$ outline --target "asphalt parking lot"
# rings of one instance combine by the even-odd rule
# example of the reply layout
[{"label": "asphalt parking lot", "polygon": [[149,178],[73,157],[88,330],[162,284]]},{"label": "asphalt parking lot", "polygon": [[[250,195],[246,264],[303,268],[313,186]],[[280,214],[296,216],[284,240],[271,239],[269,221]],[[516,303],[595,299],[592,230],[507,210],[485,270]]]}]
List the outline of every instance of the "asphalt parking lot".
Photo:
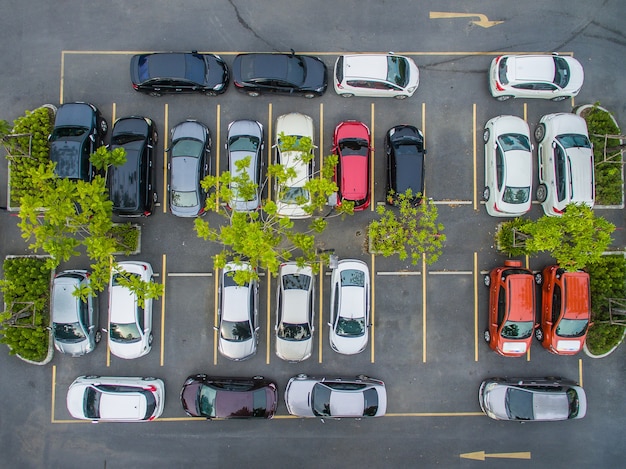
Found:
[{"label": "asphalt parking lot", "polygon": [[[17,7],[5,20],[7,34],[24,40],[12,50],[5,44],[1,50],[10,63],[2,75],[3,118],[9,121],[44,102],[90,101],[98,106],[110,124],[118,117],[141,114],[155,120],[159,130],[157,183],[160,205],[152,216],[142,220],[142,253],[135,258],[150,262],[166,292],[154,306],[154,343],[150,355],[128,362],[110,355],[104,340],[93,353],[75,360],[57,354],[50,365],[35,368],[1,353],[0,449],[8,467],[77,467],[86,465],[176,467],[196,461],[223,466],[287,466],[458,467],[500,467],[504,461],[514,467],[618,467],[624,455],[621,445],[625,406],[619,397],[626,382],[623,349],[603,360],[552,356],[535,342],[526,356],[515,360],[498,356],[483,342],[488,296],[481,277],[504,260],[492,246],[497,221],[487,215],[480,201],[483,185],[482,125],[498,114],[514,114],[527,120],[532,130],[543,114],[569,111],[573,105],[599,100],[624,121],[624,83],[607,81],[623,74],[624,43],[619,21],[620,2],[576,2],[577,12],[555,26],[545,18],[571,3],[532,4],[533,15],[514,5],[500,5],[496,11],[480,11],[505,22],[484,30],[466,19],[428,19],[429,7],[366,1],[363,5],[337,6],[324,1],[312,15],[316,25],[328,25],[322,38],[309,23],[298,25],[288,20],[289,4],[275,0],[264,6],[237,6],[235,2],[189,2],[183,14],[190,27],[160,33],[146,26],[169,24],[160,12],[130,22],[130,7],[118,2],[114,13],[101,5],[93,9],[108,21],[109,39],[98,42],[88,33],[99,28],[91,12],[75,9],[82,26],[72,34],[58,33],[36,20],[41,32],[26,34],[33,20],[26,8]],[[224,141],[228,122],[246,117],[260,121],[266,130],[265,156],[271,162],[274,124],[278,115],[297,110],[313,117],[319,157],[330,153],[334,126],[346,119],[359,119],[371,128],[374,150],[372,208],[345,219],[334,218],[320,240],[342,258],[358,258],[368,263],[372,281],[372,329],[368,349],[356,356],[341,356],[328,343],[329,269],[322,265],[317,272],[315,345],[312,357],[302,364],[283,363],[274,353],[275,279],[261,277],[260,346],[253,359],[234,364],[218,354],[216,340],[216,275],[210,258],[218,248],[196,237],[192,220],[178,219],[167,212],[165,152],[171,127],[190,117],[207,123],[213,135],[214,169],[226,168]],[[421,82],[415,96],[404,101],[359,98],[341,99],[331,89],[320,99],[277,97],[251,98],[230,89],[220,97],[186,96],[148,97],[132,91],[128,75],[129,56],[140,51],[195,49],[218,53],[230,64],[237,52],[287,49],[320,56],[331,72],[336,57],[348,51],[394,51],[412,56],[420,68]],[[383,136],[390,126],[409,122],[424,130],[426,149],[426,195],[435,201],[448,239],[441,258],[434,265],[412,264],[368,254],[364,247],[366,227],[385,191]],[[582,421],[520,425],[492,421],[483,415],[476,400],[479,383],[489,376],[544,376],[557,375],[579,381],[587,391],[590,410]],[[576,56],[585,66],[586,82],[575,102],[512,101],[500,103],[489,96],[485,76],[491,59],[500,52],[555,51]],[[167,385],[164,416],[149,424],[84,424],[69,417],[64,396],[74,378],[83,374],[162,377]],[[387,417],[365,421],[307,421],[289,417],[281,397],[288,379],[298,373],[325,376],[366,374],[386,381],[389,397]],[[231,376],[263,375],[279,382],[280,404],[274,421],[206,422],[186,417],[177,398],[185,377],[197,372]],[[14,216],[0,211],[1,255],[26,253]],[[617,225],[614,248],[624,247],[624,212],[616,208],[597,211]],[[522,260],[531,269],[540,270],[550,259],[542,256]],[[378,20],[396,9],[397,31]],[[488,456],[485,462],[474,462],[465,455],[483,450]],[[103,326],[107,308],[106,291],[99,297]],[[85,259],[74,259],[63,268],[85,267]],[[337,20],[356,14],[360,27]],[[270,8],[285,10],[276,19],[263,11]],[[476,2],[462,7],[478,11],[486,6]],[[55,11],[51,16],[66,25],[71,22]],[[535,203],[529,217],[539,217],[542,209]],[[277,21],[284,29],[279,37],[272,35]],[[6,166],[2,165],[0,183],[6,183]],[[142,26],[151,33],[141,36],[135,32]],[[433,1],[430,10],[447,10]],[[205,20],[193,18],[200,11]]]}]

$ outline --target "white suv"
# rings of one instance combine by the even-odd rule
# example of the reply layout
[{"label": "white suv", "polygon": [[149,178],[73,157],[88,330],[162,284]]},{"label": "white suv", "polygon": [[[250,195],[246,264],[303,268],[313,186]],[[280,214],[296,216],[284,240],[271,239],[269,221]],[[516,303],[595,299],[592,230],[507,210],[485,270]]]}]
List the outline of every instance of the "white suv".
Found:
[{"label": "white suv", "polygon": [[593,208],[595,196],[593,147],[588,137],[587,125],[584,119],[571,113],[558,113],[543,116],[534,133],[538,146],[539,185],[537,189],[537,199],[541,204],[546,215],[553,216],[560,216],[569,203],[585,204]]}]

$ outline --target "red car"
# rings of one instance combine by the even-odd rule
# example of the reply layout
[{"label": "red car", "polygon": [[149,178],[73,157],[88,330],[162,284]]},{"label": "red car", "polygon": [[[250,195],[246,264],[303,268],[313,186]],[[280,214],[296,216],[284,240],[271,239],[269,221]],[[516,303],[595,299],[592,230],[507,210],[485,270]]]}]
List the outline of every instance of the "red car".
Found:
[{"label": "red car", "polygon": [[340,123],[336,128],[334,134],[334,143],[333,152],[339,156],[339,160],[335,170],[335,182],[338,186],[337,205],[341,205],[344,200],[354,202],[354,211],[365,210],[370,205],[370,160],[371,156],[370,137],[370,132],[367,126],[360,122],[351,120]]},{"label": "red car", "polygon": [[591,311],[590,284],[589,274],[582,271],[568,272],[556,265],[550,265],[535,276],[536,282],[542,286],[541,317],[540,325],[535,331],[535,336],[548,351],[560,355],[574,355],[581,350],[585,340],[590,320]]},{"label": "red car", "polygon": [[504,266],[495,268],[483,279],[490,292],[489,297],[488,329],[484,333],[484,339],[494,351],[504,356],[516,357],[524,355],[530,346],[535,325],[535,280],[532,272],[522,267],[521,261],[510,260],[505,262]]}]

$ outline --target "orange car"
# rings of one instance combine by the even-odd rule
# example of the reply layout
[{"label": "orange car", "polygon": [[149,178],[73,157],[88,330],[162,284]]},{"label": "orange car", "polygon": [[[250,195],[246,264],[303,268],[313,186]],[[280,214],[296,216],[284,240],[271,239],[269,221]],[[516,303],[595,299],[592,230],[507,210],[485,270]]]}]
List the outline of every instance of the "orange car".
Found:
[{"label": "orange car", "polygon": [[580,351],[585,340],[590,320],[591,309],[590,300],[590,282],[588,273],[580,271],[568,272],[556,265],[551,265],[544,268],[542,273],[536,274],[535,279],[538,285],[542,285],[541,318],[540,325],[535,331],[536,338],[542,343],[543,347],[553,353],[561,355],[574,355]]},{"label": "orange car", "polygon": [[484,333],[484,339],[494,351],[504,356],[516,357],[524,355],[530,347],[533,331],[535,327],[535,280],[532,272],[522,267],[521,261],[507,260],[504,266],[495,268],[490,273],[484,277],[484,283],[490,290],[489,301],[488,328]]}]

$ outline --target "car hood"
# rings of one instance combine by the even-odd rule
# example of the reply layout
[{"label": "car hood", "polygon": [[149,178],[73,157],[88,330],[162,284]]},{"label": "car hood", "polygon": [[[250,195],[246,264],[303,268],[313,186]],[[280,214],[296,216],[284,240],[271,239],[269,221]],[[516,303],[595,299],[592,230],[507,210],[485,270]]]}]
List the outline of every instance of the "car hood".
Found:
[{"label": "car hood", "polygon": [[136,141],[122,146],[111,146],[112,150],[120,147],[125,149],[127,159],[125,164],[111,167],[109,171],[109,184],[110,198],[113,203],[114,210],[137,210],[141,198],[139,192],[140,177],[138,163],[141,157],[144,147],[144,141]]},{"label": "car hood", "polygon": [[150,351],[150,347],[146,344],[143,339],[137,342],[129,343],[120,343],[109,340],[109,347],[111,353],[119,358],[126,359],[133,359],[138,358],[146,354]]},{"label": "car hood", "polygon": [[316,381],[312,380],[303,380],[294,378],[289,381],[285,394],[285,401],[288,411],[290,414],[302,417],[316,417],[311,408],[311,393]]},{"label": "car hood", "polygon": [[484,392],[482,399],[483,399],[482,403],[486,412],[493,414],[495,418],[500,419],[507,420],[509,419],[505,405],[506,393],[507,389],[506,386],[498,386],[491,390]]},{"label": "car hood", "polygon": [[312,337],[302,341],[286,340],[276,337],[276,353],[278,357],[284,360],[292,362],[299,362],[305,360],[311,356],[312,350],[312,344],[313,342]]},{"label": "car hood", "polygon": [[368,333],[367,328],[363,335],[354,337],[344,337],[336,334],[331,328],[330,335],[331,346],[339,353],[347,355],[357,354],[363,351],[367,345],[368,341]]},{"label": "car hood", "polygon": [[201,384],[195,381],[184,385],[181,391],[180,397],[183,408],[185,412],[189,415],[196,417],[201,416],[198,412],[197,405],[197,400],[199,391]]},{"label": "car hood", "polygon": [[222,338],[219,339],[219,350],[224,356],[233,360],[243,360],[250,357],[256,353],[256,341],[253,336],[251,339],[239,342],[229,341]]},{"label": "car hood", "polygon": [[65,342],[61,342],[55,339],[54,344],[56,350],[62,353],[75,357],[81,356],[92,351],[94,347],[94,343],[87,338],[79,342],[69,343]]},{"label": "car hood", "polygon": [[85,419],[84,408],[84,396],[87,386],[80,384],[71,385],[66,396],[66,405],[69,412],[72,417],[80,419]]}]

